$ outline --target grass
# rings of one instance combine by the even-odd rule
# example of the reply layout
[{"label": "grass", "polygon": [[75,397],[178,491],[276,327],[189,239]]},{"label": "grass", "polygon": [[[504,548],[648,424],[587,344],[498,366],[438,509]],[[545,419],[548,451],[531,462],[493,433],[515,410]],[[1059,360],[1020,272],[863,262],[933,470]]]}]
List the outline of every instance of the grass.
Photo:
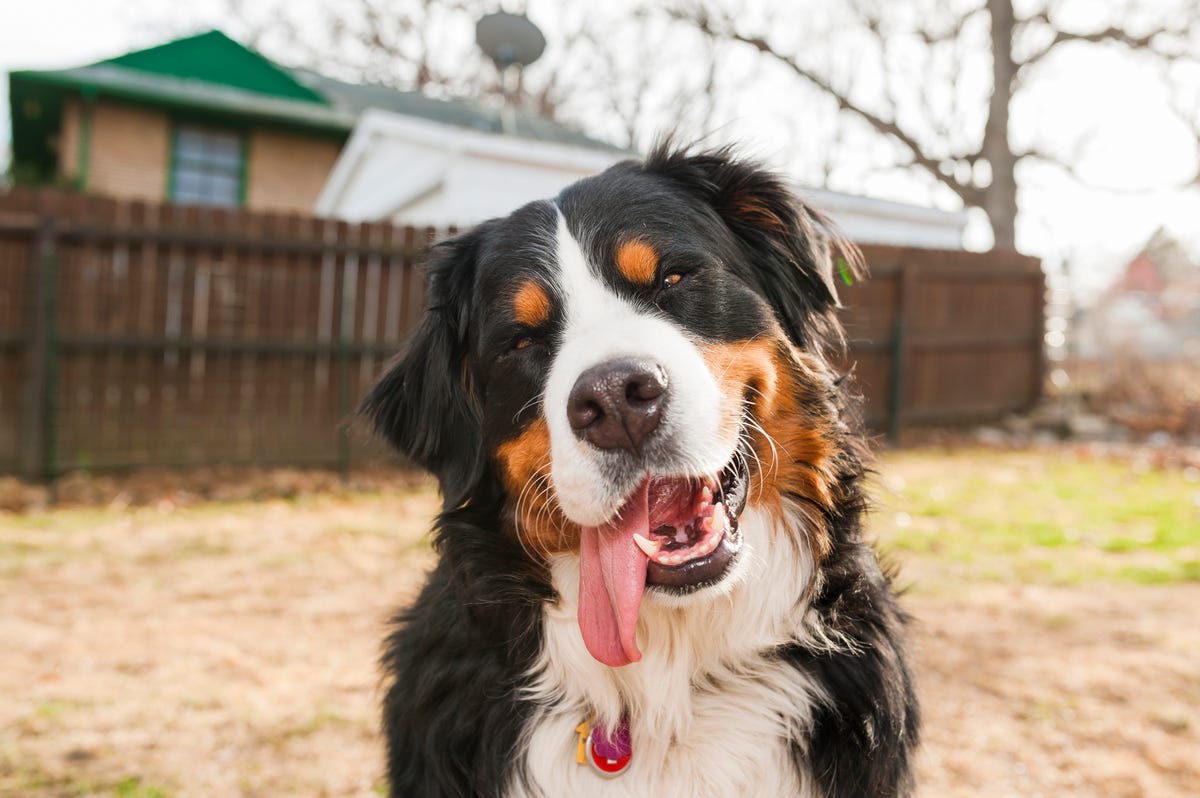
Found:
[{"label": "grass", "polygon": [[1153,584],[1200,581],[1200,482],[1191,471],[1142,471],[1125,462],[1078,458],[1069,451],[917,450],[889,453],[881,460],[876,495],[877,510],[872,525],[884,550],[903,563],[964,579],[1067,584],[1098,580]]},{"label": "grass", "polygon": [[138,777],[130,777],[121,781],[116,785],[115,792],[116,798],[169,798],[170,793],[163,789],[146,784]]},{"label": "grass", "polygon": [[[0,794],[33,798],[173,798],[180,795],[383,796],[383,744],[378,735],[378,647],[388,615],[411,597],[432,560],[426,530],[440,503],[430,489],[349,492],[334,490],[283,498],[57,509],[0,517],[0,692],[11,700],[0,702]],[[902,567],[900,579],[918,594],[907,597],[930,698],[924,795],[976,795],[980,784],[997,785],[1018,762],[1041,781],[1004,781],[994,794],[1126,794],[1106,768],[1114,762],[1150,796],[1200,795],[1194,788],[1158,789],[1195,778],[1198,642],[1188,622],[1200,580],[1200,473],[1139,471],[1121,462],[1081,459],[1067,450],[1018,452],[926,450],[887,453],[879,465],[871,530]],[[1072,657],[1046,658],[1044,651],[1072,651]],[[1154,763],[1127,753],[1154,750]]]}]

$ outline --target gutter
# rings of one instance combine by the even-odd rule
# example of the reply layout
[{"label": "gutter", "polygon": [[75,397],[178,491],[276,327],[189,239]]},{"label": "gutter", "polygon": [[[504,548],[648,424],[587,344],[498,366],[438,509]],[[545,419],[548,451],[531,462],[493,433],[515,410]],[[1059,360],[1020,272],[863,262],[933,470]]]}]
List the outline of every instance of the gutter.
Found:
[{"label": "gutter", "polygon": [[11,80],[65,89],[78,90],[93,97],[102,96],[175,109],[223,113],[243,119],[275,124],[285,127],[346,135],[353,129],[356,115],[318,103],[285,99],[233,89],[202,81],[153,75],[115,66],[97,65],[58,71],[20,71],[11,73]]}]

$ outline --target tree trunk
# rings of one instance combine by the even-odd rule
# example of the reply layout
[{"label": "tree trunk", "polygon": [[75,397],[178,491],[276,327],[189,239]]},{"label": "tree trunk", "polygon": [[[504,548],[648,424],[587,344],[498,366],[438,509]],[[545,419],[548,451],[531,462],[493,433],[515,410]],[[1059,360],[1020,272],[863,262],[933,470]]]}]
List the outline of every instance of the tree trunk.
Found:
[{"label": "tree trunk", "polygon": [[1014,14],[1011,0],[986,0],[990,19],[993,62],[993,88],[981,152],[991,168],[991,183],[983,192],[983,208],[988,217],[994,233],[994,247],[998,249],[1015,249],[1015,222],[1017,214],[1017,189],[1015,175],[1016,162],[1009,138],[1009,110],[1011,105],[1016,67],[1012,55],[1012,42],[1014,26]]}]

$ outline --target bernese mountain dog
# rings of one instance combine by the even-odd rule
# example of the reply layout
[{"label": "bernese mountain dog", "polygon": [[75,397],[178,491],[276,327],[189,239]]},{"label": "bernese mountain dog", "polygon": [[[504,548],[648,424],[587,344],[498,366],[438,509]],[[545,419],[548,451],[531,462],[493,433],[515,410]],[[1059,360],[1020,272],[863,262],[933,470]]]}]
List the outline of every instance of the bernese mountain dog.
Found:
[{"label": "bernese mountain dog", "polygon": [[431,256],[427,311],[405,348],[362,402],[362,410],[397,450],[436,476],[445,502],[432,530],[438,561],[414,603],[397,615],[386,645],[384,721],[392,796],[511,798],[878,797],[911,795],[919,711],[904,646],[905,615],[862,527],[866,449],[846,383],[830,359],[842,344],[836,284],[862,268],[859,252],[791,193],[782,179],[726,150],[702,152],[666,144],[640,162],[628,161],[436,246]]}]

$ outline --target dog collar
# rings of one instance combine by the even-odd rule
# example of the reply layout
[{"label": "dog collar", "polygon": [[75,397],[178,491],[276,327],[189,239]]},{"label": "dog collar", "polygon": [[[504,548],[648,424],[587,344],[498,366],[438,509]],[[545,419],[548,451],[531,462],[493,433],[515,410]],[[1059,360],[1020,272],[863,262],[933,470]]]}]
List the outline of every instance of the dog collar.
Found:
[{"label": "dog collar", "polygon": [[576,729],[579,738],[576,754],[576,760],[579,765],[587,764],[602,777],[612,778],[628,770],[632,754],[628,717],[623,715],[615,729],[610,733],[595,724],[594,717],[581,723]]}]

